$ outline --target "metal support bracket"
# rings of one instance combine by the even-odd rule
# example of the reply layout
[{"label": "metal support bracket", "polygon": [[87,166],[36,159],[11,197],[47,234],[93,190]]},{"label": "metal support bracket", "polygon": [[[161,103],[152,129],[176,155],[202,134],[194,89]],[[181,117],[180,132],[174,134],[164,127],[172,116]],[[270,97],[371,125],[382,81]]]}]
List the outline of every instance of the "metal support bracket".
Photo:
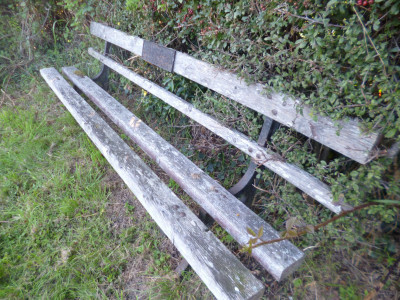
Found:
[{"label": "metal support bracket", "polygon": [[[231,194],[235,195],[239,200],[248,206],[251,206],[253,199],[255,195],[256,191],[255,187],[252,185],[255,183],[256,175],[257,164],[251,161],[247,170],[243,177],[233,186],[228,190]],[[270,140],[272,136],[280,126],[281,124],[265,116],[263,125],[257,142],[260,146],[264,146],[266,142]]]},{"label": "metal support bracket", "polygon": [[[109,74],[109,67],[103,64],[102,63],[101,71],[94,77],[91,79],[95,82],[105,90],[108,90],[109,86],[108,76]],[[104,55],[107,56],[109,55],[111,48],[111,46],[112,44],[108,42],[105,42]]]},{"label": "metal support bracket", "polygon": [[[253,184],[256,178],[256,170],[258,166],[252,160],[249,165],[248,169],[245,174],[235,185],[231,187],[228,191],[235,196],[242,202],[248,206],[251,206],[256,190]],[[276,122],[269,118],[265,116],[264,121],[257,143],[261,146],[265,145],[266,141],[270,140],[272,136],[280,126],[280,123]],[[214,222],[213,218],[207,213],[204,209],[200,208],[199,215],[200,220],[208,227],[211,227]],[[189,265],[185,259],[182,259],[175,271],[182,277],[183,272],[188,269]]]}]

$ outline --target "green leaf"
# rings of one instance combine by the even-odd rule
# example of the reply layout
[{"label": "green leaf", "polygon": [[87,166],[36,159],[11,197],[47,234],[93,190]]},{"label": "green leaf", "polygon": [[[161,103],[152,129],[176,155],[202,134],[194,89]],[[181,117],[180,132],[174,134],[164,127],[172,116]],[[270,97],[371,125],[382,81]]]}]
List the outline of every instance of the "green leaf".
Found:
[{"label": "green leaf", "polygon": [[248,227],[246,228],[248,233],[253,236],[256,237],[256,233],[250,228]]},{"label": "green leaf", "polygon": [[393,5],[390,10],[390,13],[393,15],[397,15],[399,12],[399,5]]},{"label": "green leaf", "polygon": [[253,244],[257,243],[258,239],[259,238],[251,238],[249,241],[249,245],[253,245]]},{"label": "green leaf", "polygon": [[262,225],[259,229],[257,236],[259,238],[261,238],[263,234],[263,227]]},{"label": "green leaf", "polygon": [[395,135],[397,131],[397,129],[396,128],[389,130],[385,135],[385,137],[389,138],[393,138]]},{"label": "green leaf", "polygon": [[293,280],[293,284],[295,288],[301,287],[303,284],[302,280],[301,278],[297,278]]},{"label": "green leaf", "polygon": [[293,230],[288,230],[285,235],[285,237],[297,237],[298,235],[297,231]]},{"label": "green leaf", "polygon": [[286,222],[286,227],[287,231],[293,230],[293,228],[301,228],[305,226],[305,224],[303,220],[301,218],[297,217],[290,217]]},{"label": "green leaf", "polygon": [[380,22],[379,20],[376,20],[373,25],[373,29],[376,31],[379,30]]},{"label": "green leaf", "polygon": [[314,233],[315,232],[314,227],[313,225],[309,225],[305,226],[305,231],[309,233]]}]

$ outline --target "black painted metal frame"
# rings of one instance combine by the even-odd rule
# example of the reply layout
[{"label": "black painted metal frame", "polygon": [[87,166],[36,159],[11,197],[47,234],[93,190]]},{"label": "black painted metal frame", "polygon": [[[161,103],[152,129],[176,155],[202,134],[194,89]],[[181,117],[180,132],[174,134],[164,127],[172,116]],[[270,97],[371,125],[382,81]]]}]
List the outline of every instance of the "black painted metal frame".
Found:
[{"label": "black painted metal frame", "polygon": [[[95,82],[105,90],[108,90],[109,86],[109,82],[108,78],[109,72],[109,67],[103,64],[102,65],[100,72],[94,77],[91,79]],[[109,56],[111,49],[112,44],[108,42],[105,42],[104,52],[104,56]]]}]

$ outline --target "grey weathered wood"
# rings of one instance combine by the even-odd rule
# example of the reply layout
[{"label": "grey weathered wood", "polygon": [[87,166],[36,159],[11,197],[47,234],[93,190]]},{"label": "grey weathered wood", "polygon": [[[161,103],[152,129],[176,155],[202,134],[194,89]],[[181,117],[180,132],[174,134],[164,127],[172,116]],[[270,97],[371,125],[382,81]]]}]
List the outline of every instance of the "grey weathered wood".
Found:
[{"label": "grey weathered wood", "polygon": [[90,54],[112,69],[161,99],[170,105],[204,126],[253,158],[256,162],[265,166],[312,197],[319,202],[334,212],[339,214],[343,209],[350,209],[345,204],[341,205],[334,203],[332,193],[327,185],[305,171],[294,165],[286,162],[277,154],[259,145],[240,132],[226,127],[218,121],[208,115],[203,113],[190,104],[174,94],[124,67],[113,60],[102,55],[90,47],[89,54]]},{"label": "grey weathered wood", "polygon": [[142,56],[142,52],[144,40],[140,38],[135,36],[129,35],[121,31],[99,23],[95,22],[91,22],[90,27],[90,32],[94,35],[122,48],[130,51],[137,55]]},{"label": "grey weathered wood", "polygon": [[[263,114],[325,145],[362,164],[367,163],[373,149],[379,138],[379,134],[375,132],[366,134],[361,131],[359,122],[355,119],[334,121],[327,117],[319,116],[316,122],[312,117],[310,107],[303,105],[299,106],[300,101],[291,98],[282,94],[274,93],[267,95],[263,94],[264,86],[260,84],[254,84],[248,85],[234,74],[220,69],[206,62],[194,58],[186,54],[176,51],[174,72],[198,83]],[[99,23],[91,22],[91,33],[136,54],[141,56],[142,39],[131,36],[129,42],[124,33]],[[303,113],[297,112],[300,107]]]},{"label": "grey weathered wood", "polygon": [[[300,105],[300,101],[296,100],[285,95],[273,92],[268,95],[263,93],[264,87],[262,84],[252,84],[248,85],[234,74],[217,68],[208,63],[201,61],[181,52],[177,52],[174,68],[174,72],[205,86],[221,94],[271,118],[286,126],[293,128],[297,131],[323,144],[360,163],[365,164],[368,160],[375,145],[378,140],[379,134],[374,132],[365,135],[361,130],[359,122],[355,119],[343,120],[337,121],[338,125],[328,117],[319,116],[316,122],[311,115],[311,109],[306,105]],[[302,113],[297,112],[298,108],[301,108]]]},{"label": "grey weathered wood", "polygon": [[177,197],[123,141],[65,80],[54,68],[40,70],[41,74],[51,88],[67,108],[82,128],[136,196],[156,222],[190,264],[217,299],[258,299],[262,294],[264,289],[263,284],[256,279],[235,257]]},{"label": "grey weathered wood", "polygon": [[[191,161],[161,137],[132,113],[97,85],[89,78],[76,75],[77,68],[73,67],[65,67],[62,72],[115,123],[132,139],[138,144],[143,151],[156,161],[158,165],[172,177],[184,190],[190,197],[198,203],[224,228],[242,245],[246,244],[251,237],[247,232],[247,227],[252,228],[256,233],[262,226],[264,230],[263,240],[269,240],[279,238],[279,233],[236,198],[218,183],[205,173]],[[304,254],[288,241],[262,246],[253,250],[252,254],[278,281],[292,273],[302,262]]]}]

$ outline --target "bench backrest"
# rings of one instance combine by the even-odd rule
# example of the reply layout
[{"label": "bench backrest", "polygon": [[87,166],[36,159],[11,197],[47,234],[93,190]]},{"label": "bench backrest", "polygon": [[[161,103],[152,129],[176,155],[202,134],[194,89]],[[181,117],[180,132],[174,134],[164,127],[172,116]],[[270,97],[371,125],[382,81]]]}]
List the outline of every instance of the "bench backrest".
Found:
[{"label": "bench backrest", "polygon": [[335,121],[325,116],[312,117],[311,108],[301,104],[301,114],[298,110],[300,101],[278,93],[263,94],[264,86],[260,84],[252,84],[248,85],[234,74],[217,68],[209,63],[199,60],[181,52],[152,43],[138,37],[130,35],[99,23],[92,22],[90,28],[92,34],[104,40],[140,56],[145,60],[168,71],[176,73],[219,93],[268,117],[288,127],[292,128],[306,136],[362,164],[367,163],[380,137],[377,132],[366,133],[362,132],[360,123],[354,119]]},{"label": "bench backrest", "polygon": [[[357,121],[353,120],[344,124],[340,136],[336,136],[337,129],[333,121],[325,117],[320,117],[316,122],[307,114],[298,114],[293,100],[283,99],[283,96],[275,95],[262,95],[262,88],[260,84],[247,85],[234,74],[220,70],[207,63],[177,51],[163,47],[101,24],[92,22],[91,31],[94,35],[127,50],[128,50],[158,66],[194,80],[207,87],[218,92],[281,122],[285,125],[302,131],[314,138],[339,151],[345,152],[350,157],[357,157],[359,161],[366,162],[378,138],[378,133],[373,133],[366,135],[362,134]],[[278,154],[260,145],[245,135],[233,129],[227,127],[221,122],[199,110],[183,99],[159,86],[153,82],[133,72],[117,62],[89,47],[89,53],[105,65],[181,112],[219,136],[251,157],[253,161],[268,168],[335,213],[339,213],[351,208],[342,201],[335,202],[331,189],[328,185],[297,166],[289,163]],[[283,121],[278,107],[284,108],[282,110],[291,122]],[[325,134],[329,136],[331,140],[326,138]],[[311,129],[309,133],[305,128]],[[307,112],[307,107],[302,109]]]}]

